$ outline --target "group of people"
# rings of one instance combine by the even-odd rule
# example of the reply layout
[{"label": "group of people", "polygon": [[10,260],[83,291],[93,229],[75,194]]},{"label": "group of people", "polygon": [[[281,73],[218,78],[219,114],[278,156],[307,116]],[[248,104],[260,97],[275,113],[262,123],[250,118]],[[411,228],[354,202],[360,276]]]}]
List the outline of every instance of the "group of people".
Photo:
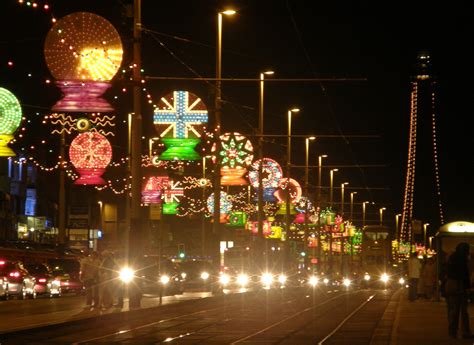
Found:
[{"label": "group of people", "polygon": [[[449,336],[454,339],[458,337],[458,329],[461,329],[462,338],[466,339],[470,339],[474,338],[474,334],[471,333],[468,306],[471,295],[471,281],[474,276],[474,271],[470,274],[470,244],[461,241],[456,247],[455,251],[451,254],[447,260],[441,260],[442,264],[440,268],[440,290],[447,303],[448,329]],[[438,283],[436,279],[436,268],[435,261],[429,259],[423,265],[417,257],[416,253],[412,253],[408,261],[408,268],[409,288],[408,297],[410,301],[416,300],[420,295],[427,297],[432,296],[434,289]],[[462,322],[459,328],[459,321]]]},{"label": "group of people", "polygon": [[113,306],[123,308],[123,285],[118,278],[120,263],[120,258],[110,251],[106,250],[99,254],[97,251],[93,251],[81,260],[81,280],[84,284],[86,296],[86,308],[101,309],[107,309]]}]

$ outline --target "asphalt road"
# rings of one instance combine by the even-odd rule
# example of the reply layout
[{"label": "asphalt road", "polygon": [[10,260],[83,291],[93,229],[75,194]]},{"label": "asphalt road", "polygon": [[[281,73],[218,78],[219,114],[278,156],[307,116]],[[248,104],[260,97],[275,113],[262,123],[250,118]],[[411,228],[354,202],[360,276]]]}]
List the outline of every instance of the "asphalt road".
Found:
[{"label": "asphalt road", "polygon": [[305,288],[288,288],[253,291],[185,301],[127,313],[110,314],[83,321],[73,321],[63,324],[0,335],[0,344],[63,344],[80,343],[149,344],[165,343],[186,344],[253,344],[257,343],[278,344],[369,344],[374,330],[386,307],[393,291],[389,290],[333,290]]}]

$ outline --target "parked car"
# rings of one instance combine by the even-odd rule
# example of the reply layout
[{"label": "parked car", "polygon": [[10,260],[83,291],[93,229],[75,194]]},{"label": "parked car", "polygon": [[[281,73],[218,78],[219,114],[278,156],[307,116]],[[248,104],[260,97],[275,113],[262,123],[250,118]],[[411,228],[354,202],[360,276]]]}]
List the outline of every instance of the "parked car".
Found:
[{"label": "parked car", "polygon": [[34,277],[28,271],[21,262],[17,261],[0,261],[0,276],[2,279],[4,285],[6,281],[7,295],[10,296],[15,296],[20,299],[24,299],[28,297],[33,299],[36,298],[36,292],[35,287],[36,281]]},{"label": "parked car", "polygon": [[60,280],[54,277],[52,269],[46,264],[30,264],[25,266],[32,276],[34,276],[36,281],[35,288],[36,293],[42,295],[47,295],[50,297],[59,297],[61,294],[61,284]]},{"label": "parked car", "polygon": [[51,259],[47,261],[52,270],[52,274],[54,278],[60,282],[61,293],[71,293],[82,294],[84,291],[84,286],[80,278],[80,264],[79,260],[75,259]]}]

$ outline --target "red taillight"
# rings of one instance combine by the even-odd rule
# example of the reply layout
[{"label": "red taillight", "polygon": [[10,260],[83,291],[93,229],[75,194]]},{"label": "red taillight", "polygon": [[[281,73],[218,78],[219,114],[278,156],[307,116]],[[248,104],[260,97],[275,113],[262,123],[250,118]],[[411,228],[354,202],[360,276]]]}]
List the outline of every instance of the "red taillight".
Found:
[{"label": "red taillight", "polygon": [[44,283],[48,280],[44,278],[40,278],[38,281],[41,283]]},{"label": "red taillight", "polygon": [[5,261],[0,261],[0,265],[5,265]]},{"label": "red taillight", "polygon": [[19,277],[20,275],[20,273],[18,272],[10,272],[9,276],[12,277]]}]

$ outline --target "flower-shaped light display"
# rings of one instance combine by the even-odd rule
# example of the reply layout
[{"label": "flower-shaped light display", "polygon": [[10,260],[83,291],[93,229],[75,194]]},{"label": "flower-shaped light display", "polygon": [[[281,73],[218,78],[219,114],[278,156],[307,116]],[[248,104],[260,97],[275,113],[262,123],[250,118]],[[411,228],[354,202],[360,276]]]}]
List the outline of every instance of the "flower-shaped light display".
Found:
[{"label": "flower-shaped light display", "polygon": [[8,90],[4,88],[0,88],[0,156],[8,157],[9,156],[15,156],[15,154],[7,145],[13,138],[13,134],[19,126],[21,122],[22,118],[22,112],[20,104],[17,98]]},{"label": "flower-shaped light display", "polygon": [[259,167],[262,163],[262,182],[263,188],[264,200],[270,202],[274,202],[275,200],[274,194],[276,190],[279,186],[279,182],[283,175],[281,167],[275,160],[268,158],[264,158],[261,160],[257,160],[252,164],[248,175],[251,185],[257,190],[259,186]]},{"label": "flower-shaped light display", "polygon": [[[227,220],[227,216],[230,212],[232,209],[232,197],[222,190],[220,193],[220,222],[224,224]],[[214,210],[214,193],[211,193],[207,200],[207,208],[209,213],[213,214]]]},{"label": "flower-shaped light display", "polygon": [[159,157],[160,160],[196,160],[200,158],[199,154],[194,150],[195,146],[200,142],[200,134],[195,127],[208,122],[208,114],[206,106],[199,97],[187,91],[175,91],[163,97],[162,97],[154,113],[154,124],[158,131],[162,131],[162,126],[166,125],[160,136],[167,149]]},{"label": "flower-shaped light display", "polygon": [[71,142],[69,150],[69,155],[72,163],[76,169],[80,176],[75,182],[75,184],[96,185],[105,184],[105,181],[101,177],[112,158],[112,148],[108,140],[102,135],[96,132],[86,132],[80,134]]},{"label": "flower-shaped light display", "polygon": [[77,12],[66,16],[57,21],[47,35],[44,48],[46,63],[52,74],[58,80],[57,84],[64,94],[64,98],[54,105],[53,111],[76,112],[82,111],[87,112],[103,112],[112,111],[112,106],[100,97],[110,86],[109,82],[119,70],[122,60],[123,50],[120,36],[112,24],[102,17],[88,12]]},{"label": "flower-shaped light display", "polygon": [[251,141],[239,133],[234,132],[232,133],[226,133],[220,136],[221,145],[218,157],[221,161],[221,185],[246,185],[247,183],[243,176],[247,172],[247,168],[251,163],[253,159],[253,147]]}]

